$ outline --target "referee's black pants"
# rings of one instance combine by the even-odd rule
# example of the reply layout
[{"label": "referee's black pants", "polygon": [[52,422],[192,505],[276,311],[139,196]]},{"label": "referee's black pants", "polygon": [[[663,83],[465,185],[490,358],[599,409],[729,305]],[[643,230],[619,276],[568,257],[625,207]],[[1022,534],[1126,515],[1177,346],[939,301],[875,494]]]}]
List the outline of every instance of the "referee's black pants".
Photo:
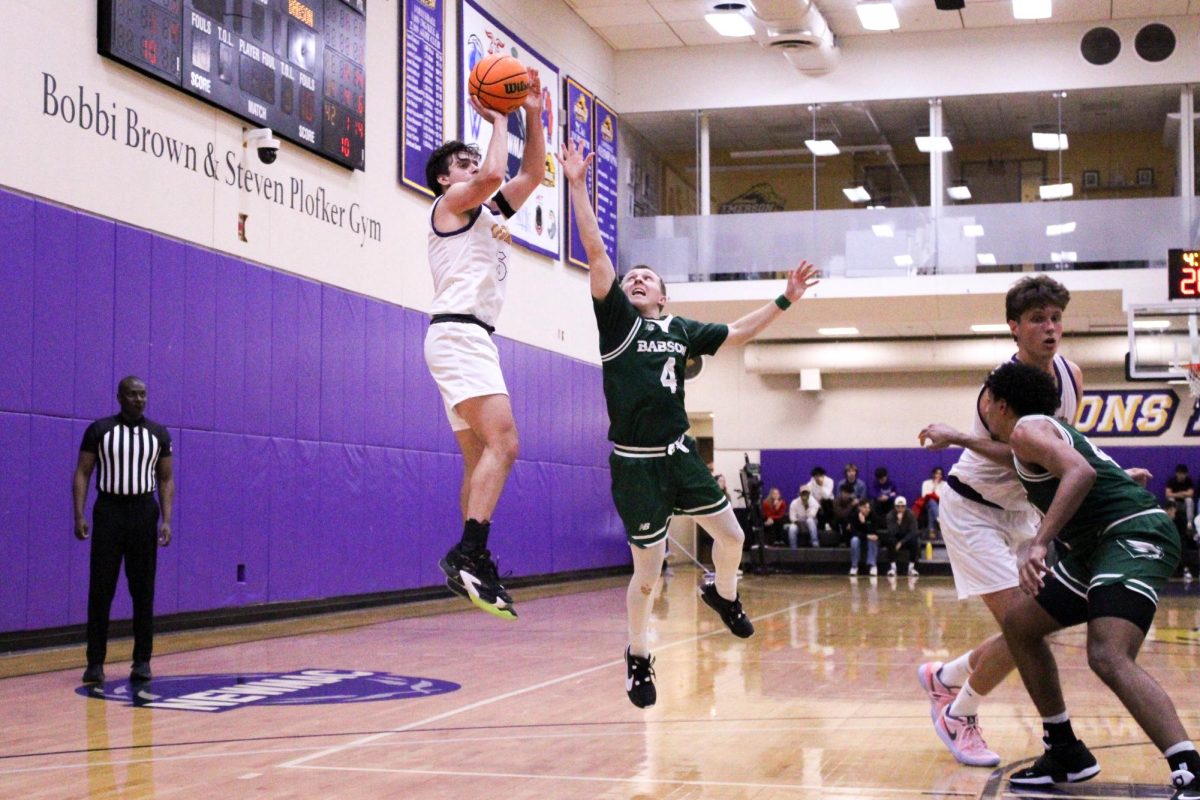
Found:
[{"label": "referee's black pants", "polygon": [[88,605],[87,644],[87,664],[102,665],[106,659],[109,618],[123,560],[133,607],[133,628],[134,636],[133,661],[149,661],[152,653],[153,635],[153,607],[157,554],[157,527],[159,508],[152,494],[129,496],[101,494],[94,505]]}]

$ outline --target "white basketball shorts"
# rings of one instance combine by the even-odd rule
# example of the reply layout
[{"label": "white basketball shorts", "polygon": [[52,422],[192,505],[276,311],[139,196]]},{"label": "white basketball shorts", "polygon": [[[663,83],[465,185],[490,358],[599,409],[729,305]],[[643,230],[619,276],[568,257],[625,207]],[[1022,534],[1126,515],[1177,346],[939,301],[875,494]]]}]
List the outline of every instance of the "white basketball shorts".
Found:
[{"label": "white basketball shorts", "polygon": [[463,322],[443,322],[429,325],[424,344],[424,353],[427,366],[437,385],[443,400],[448,421],[454,431],[466,430],[470,426],[454,410],[459,403],[470,398],[499,394],[509,395],[500,367],[498,351],[486,330],[479,325]]},{"label": "white basketball shorts", "polygon": [[947,485],[940,494],[940,526],[951,564],[958,596],[963,599],[1019,586],[1015,553],[1019,545],[1036,534],[1039,517],[1034,508],[1018,511],[995,509],[964,497]]}]

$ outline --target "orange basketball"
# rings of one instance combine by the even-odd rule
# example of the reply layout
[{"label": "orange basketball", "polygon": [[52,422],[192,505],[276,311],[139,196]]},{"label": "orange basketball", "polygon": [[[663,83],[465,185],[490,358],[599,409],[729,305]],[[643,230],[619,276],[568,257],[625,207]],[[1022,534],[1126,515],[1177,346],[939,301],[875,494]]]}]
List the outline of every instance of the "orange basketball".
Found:
[{"label": "orange basketball", "polygon": [[510,113],[521,105],[528,92],[528,75],[525,66],[513,57],[502,54],[492,54],[479,61],[472,70],[468,82],[469,95],[477,98],[484,107],[505,113]]}]

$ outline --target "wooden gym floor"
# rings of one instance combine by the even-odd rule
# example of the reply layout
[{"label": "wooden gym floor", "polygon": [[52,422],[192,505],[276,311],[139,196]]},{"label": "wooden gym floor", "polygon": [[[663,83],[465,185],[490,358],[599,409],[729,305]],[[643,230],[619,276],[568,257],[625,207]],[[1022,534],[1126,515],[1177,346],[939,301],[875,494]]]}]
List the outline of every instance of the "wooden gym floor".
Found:
[{"label": "wooden gym floor", "polygon": [[[1004,776],[1040,752],[1038,720],[1015,675],[994,693],[981,712],[985,736],[1005,762],[996,770],[959,767],[931,731],[927,703],[914,678],[918,662],[956,654],[992,633],[993,625],[979,601],[958,603],[949,580],[748,575],[741,587],[758,633],[748,641],[734,639],[696,596],[698,573],[681,569],[666,581],[654,608],[659,704],[642,712],[623,693],[624,578],[516,593],[521,620],[507,624],[453,600],[300,620],[159,637],[149,697],[162,699],[180,675],[216,675],[217,687],[312,668],[419,677],[461,684],[458,690],[402,699],[315,705],[247,704],[217,712],[131,706],[125,683],[129,642],[114,642],[107,668],[111,701],[78,693],[83,647],[0,657],[0,798],[486,798],[553,800],[580,798],[754,798],[1011,798]],[[1055,646],[1076,730],[1097,754],[1103,770],[1097,779],[1062,792],[1026,793],[1022,797],[1167,797],[1165,764],[1128,715],[1086,667],[1081,629],[1057,636]],[[1196,678],[1200,657],[1200,589],[1176,582],[1167,593],[1141,661],[1172,693],[1191,735],[1200,741]]]}]

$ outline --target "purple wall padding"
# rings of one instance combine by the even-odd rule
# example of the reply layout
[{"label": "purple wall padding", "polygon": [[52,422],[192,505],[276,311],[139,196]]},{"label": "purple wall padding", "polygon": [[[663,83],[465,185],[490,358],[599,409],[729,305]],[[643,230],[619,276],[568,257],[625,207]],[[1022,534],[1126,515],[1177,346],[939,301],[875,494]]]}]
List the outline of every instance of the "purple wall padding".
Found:
[{"label": "purple wall padding", "polygon": [[[84,623],[86,616],[89,544],[73,539],[69,483],[83,432],[93,419],[116,412],[115,383],[126,374],[138,374],[148,383],[149,416],[168,427],[173,439],[177,491],[173,543],[159,552],[156,610],[159,614],[436,586],[445,580],[436,563],[460,536],[459,491],[463,462],[423,356],[426,315],[67,209],[0,191],[1,315],[9,323],[0,342],[0,600],[0,632]],[[521,440],[521,453],[495,515],[491,544],[504,572],[520,576],[627,564],[630,556],[609,496],[606,427],[599,368],[497,336]],[[131,603],[123,579],[114,603],[113,619],[128,618]]]}]

